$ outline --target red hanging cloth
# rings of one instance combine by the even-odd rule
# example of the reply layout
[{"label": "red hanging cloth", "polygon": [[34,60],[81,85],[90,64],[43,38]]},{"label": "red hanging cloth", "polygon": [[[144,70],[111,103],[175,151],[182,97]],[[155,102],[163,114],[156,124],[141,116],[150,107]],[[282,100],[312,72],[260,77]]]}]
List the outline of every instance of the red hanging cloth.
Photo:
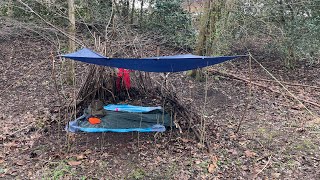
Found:
[{"label": "red hanging cloth", "polygon": [[130,74],[131,70],[123,69],[124,68],[119,68],[118,71],[116,85],[118,91],[122,90],[121,89],[121,86],[124,86],[127,90],[130,89],[131,85],[130,78]]}]

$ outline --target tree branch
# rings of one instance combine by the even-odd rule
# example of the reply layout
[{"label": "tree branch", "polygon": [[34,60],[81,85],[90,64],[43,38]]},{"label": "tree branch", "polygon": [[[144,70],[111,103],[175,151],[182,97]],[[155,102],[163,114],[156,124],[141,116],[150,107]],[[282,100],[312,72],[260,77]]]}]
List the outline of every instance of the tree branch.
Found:
[{"label": "tree branch", "polygon": [[18,0],[18,2],[24,6],[28,9],[29,9],[31,13],[35,14],[36,16],[48,25],[52,27],[64,35],[68,38],[75,42],[76,43],[82,46],[83,47],[85,47],[85,44],[84,44],[76,38],[74,38],[70,35],[54,25],[46,20],[40,15],[32,9],[29,5],[25,3],[21,0]]}]

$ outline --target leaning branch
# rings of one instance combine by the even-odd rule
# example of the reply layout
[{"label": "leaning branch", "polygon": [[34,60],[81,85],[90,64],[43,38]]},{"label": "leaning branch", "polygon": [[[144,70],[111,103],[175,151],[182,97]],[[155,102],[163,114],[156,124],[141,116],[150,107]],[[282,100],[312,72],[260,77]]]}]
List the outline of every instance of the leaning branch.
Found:
[{"label": "leaning branch", "polygon": [[[210,71],[223,76],[235,79],[246,82],[248,84],[252,83],[253,85],[257,86],[262,87],[272,92],[280,94],[283,94],[291,98],[292,98],[292,96],[288,94],[284,93],[281,92],[270,88],[270,87],[267,86],[259,83],[254,82],[250,82],[250,80],[247,80],[249,79],[239,77],[232,74],[227,73],[214,70],[210,70]],[[319,104],[315,102],[311,101],[301,98],[296,98],[299,100],[317,107],[320,108],[320,104]]]},{"label": "leaning branch", "polygon": [[54,25],[46,20],[40,15],[32,9],[29,5],[25,3],[21,0],[18,0],[18,2],[24,6],[28,9],[29,9],[30,12],[34,14],[40,19],[48,25],[52,27],[64,35],[68,38],[75,42],[76,43],[82,46],[85,46],[82,42],[75,38],[70,35]]},{"label": "leaning branch", "polygon": [[[281,81],[280,81],[281,83],[289,86],[297,86],[309,88],[320,89],[320,87],[318,86],[305,85],[305,84],[292,83]],[[253,79],[257,81],[274,82],[278,82],[277,81],[265,79]]]}]

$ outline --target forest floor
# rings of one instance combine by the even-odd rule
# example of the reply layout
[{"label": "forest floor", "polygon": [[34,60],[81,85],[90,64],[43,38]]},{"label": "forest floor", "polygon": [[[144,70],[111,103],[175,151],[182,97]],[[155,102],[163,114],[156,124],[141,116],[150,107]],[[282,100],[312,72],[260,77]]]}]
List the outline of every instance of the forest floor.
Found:
[{"label": "forest floor", "polygon": [[[262,79],[272,80],[257,63],[252,62],[252,73],[253,81],[280,93],[273,92],[266,88],[256,85],[252,85],[252,97],[248,96],[250,85],[244,81],[215,72],[209,75],[207,82],[199,82],[180,73],[170,75],[169,81],[177,88],[177,93],[181,100],[191,108],[203,114],[207,125],[206,133],[211,150],[210,154],[198,141],[192,133],[184,132],[180,133],[175,130],[159,134],[130,133],[126,134],[105,133],[101,134],[77,134],[69,137],[63,130],[63,125],[47,123],[55,119],[54,110],[58,102],[52,77],[52,58],[51,53],[56,51],[52,46],[43,40],[30,37],[15,36],[9,37],[4,28],[0,34],[0,109],[0,150],[0,179],[148,179],[310,179],[320,179],[320,129],[313,116],[298,103],[285,94],[284,90],[277,83],[269,81],[262,81]],[[262,58],[257,55],[257,59],[280,80],[293,84],[302,84],[310,86],[300,86],[286,85],[286,87],[301,99],[320,103],[320,63],[306,65],[304,61],[298,62],[295,70],[288,70],[282,65],[281,61],[272,57]],[[237,77],[249,79],[248,60],[243,58],[215,66],[211,69],[224,73],[232,74]],[[304,103],[316,116],[320,116],[320,107],[308,103]],[[71,88],[65,87],[66,96],[72,96],[73,92]],[[207,102],[204,113],[202,110],[206,96]],[[236,133],[240,118],[244,120]],[[204,93],[206,84],[209,90]],[[84,66],[79,63],[78,69]],[[55,125],[59,128],[52,128]]]}]

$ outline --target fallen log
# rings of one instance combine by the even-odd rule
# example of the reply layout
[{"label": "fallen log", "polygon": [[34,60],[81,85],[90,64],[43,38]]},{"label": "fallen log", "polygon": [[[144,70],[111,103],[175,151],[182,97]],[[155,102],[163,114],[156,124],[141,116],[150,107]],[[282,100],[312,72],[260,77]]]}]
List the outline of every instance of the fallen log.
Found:
[{"label": "fallen log", "polygon": [[[214,70],[211,70],[209,71],[220,75],[223,76],[235,79],[246,82],[247,84],[251,84],[250,83],[259,87],[262,87],[272,92],[279,94],[284,95],[288,97],[293,98],[292,96],[270,88],[270,87],[267,86],[256,82],[253,82],[248,79],[236,76],[232,74],[227,73]],[[317,103],[312,101],[307,100],[302,98],[299,98],[297,99],[303,102],[307,103],[316,107],[320,108],[320,104]]]}]

